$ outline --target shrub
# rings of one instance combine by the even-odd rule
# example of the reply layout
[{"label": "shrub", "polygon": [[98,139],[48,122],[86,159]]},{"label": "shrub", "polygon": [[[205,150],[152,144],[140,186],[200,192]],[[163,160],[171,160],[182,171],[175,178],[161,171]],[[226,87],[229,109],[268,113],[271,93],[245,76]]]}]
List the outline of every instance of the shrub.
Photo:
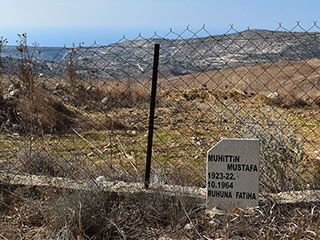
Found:
[{"label": "shrub", "polygon": [[259,120],[254,120],[255,123],[250,123],[244,118],[238,116],[244,126],[243,131],[236,130],[239,135],[243,138],[255,138],[260,140],[260,153],[261,157],[260,166],[260,181],[262,189],[273,192],[279,192],[305,189],[308,185],[312,184],[312,181],[308,182],[307,181],[306,175],[310,174],[308,167],[309,157],[305,154],[304,147],[305,142],[303,136],[298,134],[291,128],[289,124],[279,120],[270,120],[266,126],[259,123]]}]

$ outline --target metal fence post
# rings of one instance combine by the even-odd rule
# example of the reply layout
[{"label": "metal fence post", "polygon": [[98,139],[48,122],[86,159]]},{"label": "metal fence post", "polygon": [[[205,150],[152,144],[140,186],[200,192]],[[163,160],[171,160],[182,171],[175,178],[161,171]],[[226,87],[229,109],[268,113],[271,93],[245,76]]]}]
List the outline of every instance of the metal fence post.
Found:
[{"label": "metal fence post", "polygon": [[145,182],[145,188],[149,188],[150,180],[151,163],[152,153],[153,132],[154,126],[154,115],[155,111],[156,95],[157,81],[158,75],[159,55],[160,44],[155,44],[154,53],[153,72],[152,79],[151,100],[150,105],[149,126],[148,136],[147,157],[146,161]]}]

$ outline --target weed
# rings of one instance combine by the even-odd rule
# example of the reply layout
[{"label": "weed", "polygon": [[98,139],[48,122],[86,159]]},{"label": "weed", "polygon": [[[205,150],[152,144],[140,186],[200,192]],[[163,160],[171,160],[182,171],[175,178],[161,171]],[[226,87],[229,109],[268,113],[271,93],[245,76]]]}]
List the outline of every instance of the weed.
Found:
[{"label": "weed", "polygon": [[31,174],[36,175],[52,176],[52,177],[62,175],[59,172],[57,164],[47,153],[45,154],[35,150],[22,150],[19,155],[19,161],[21,165],[21,169],[20,169],[22,172]]},{"label": "weed", "polygon": [[[1,77],[4,70],[2,56],[1,57],[2,52],[2,48],[8,43],[7,39],[6,39],[2,37],[0,37],[0,75]],[[2,96],[3,87],[2,85],[2,81],[0,81],[0,99]],[[1,102],[1,98],[0,100]]]}]

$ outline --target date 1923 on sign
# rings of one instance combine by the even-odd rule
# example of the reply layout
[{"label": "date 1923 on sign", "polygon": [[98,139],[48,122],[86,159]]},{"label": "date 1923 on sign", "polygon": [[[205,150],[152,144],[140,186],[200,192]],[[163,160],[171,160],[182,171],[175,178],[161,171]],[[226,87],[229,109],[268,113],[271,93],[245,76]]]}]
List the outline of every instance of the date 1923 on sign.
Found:
[{"label": "date 1923 on sign", "polygon": [[215,172],[209,172],[208,175],[208,179],[221,180],[236,180],[236,178],[235,178],[233,173],[229,173]]}]

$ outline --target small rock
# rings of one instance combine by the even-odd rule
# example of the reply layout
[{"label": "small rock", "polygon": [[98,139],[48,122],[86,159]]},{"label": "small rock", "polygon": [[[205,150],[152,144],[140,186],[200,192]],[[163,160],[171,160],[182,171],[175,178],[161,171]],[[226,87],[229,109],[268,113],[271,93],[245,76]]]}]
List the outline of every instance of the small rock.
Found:
[{"label": "small rock", "polygon": [[133,156],[130,155],[127,157],[128,161],[135,162],[135,160]]},{"label": "small rock", "polygon": [[98,176],[96,179],[97,182],[101,182],[106,181],[106,180],[105,176]]},{"label": "small rock", "polygon": [[19,95],[19,91],[18,89],[14,89],[10,91],[2,97],[4,98],[2,99],[7,100],[11,100],[17,98]]},{"label": "small rock", "polygon": [[105,104],[109,101],[109,97],[108,96],[104,98],[101,100],[101,103]]},{"label": "small rock", "polygon": [[214,220],[210,220],[208,223],[212,225],[215,225],[216,223],[216,221]]},{"label": "small rock", "polygon": [[18,89],[15,89],[9,92],[9,96],[16,97],[18,95],[19,91]]},{"label": "small rock", "polygon": [[63,96],[62,99],[63,102],[67,102],[71,100],[70,99],[68,96]]},{"label": "small rock", "polygon": [[90,92],[88,91],[94,92],[98,89],[97,88],[93,86],[89,86],[86,88],[86,91]]},{"label": "small rock", "polygon": [[21,136],[20,135],[19,133],[18,133],[13,133],[12,136],[16,138]]},{"label": "small rock", "polygon": [[187,230],[191,230],[192,229],[192,225],[189,223],[185,225],[184,229]]},{"label": "small rock", "polygon": [[12,92],[11,91],[15,90],[15,88],[13,84],[11,84],[8,88],[8,92]]},{"label": "small rock", "polygon": [[266,97],[272,99],[277,99],[279,96],[280,95],[276,92],[273,92],[271,93]]}]

